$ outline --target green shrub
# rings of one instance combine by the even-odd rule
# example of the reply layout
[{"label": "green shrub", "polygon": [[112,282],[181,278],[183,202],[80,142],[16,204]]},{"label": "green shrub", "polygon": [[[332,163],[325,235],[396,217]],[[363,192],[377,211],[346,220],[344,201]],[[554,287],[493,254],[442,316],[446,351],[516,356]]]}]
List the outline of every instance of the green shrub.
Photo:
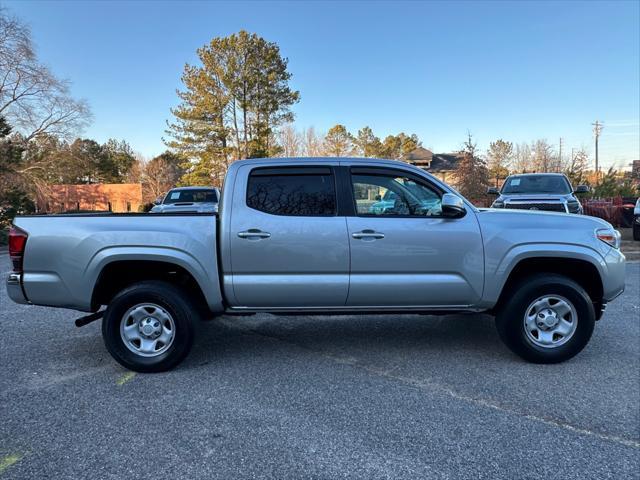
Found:
[{"label": "green shrub", "polygon": [[8,228],[16,215],[22,215],[32,213],[35,211],[35,205],[26,192],[19,188],[14,187],[6,190],[0,194],[0,228]]}]

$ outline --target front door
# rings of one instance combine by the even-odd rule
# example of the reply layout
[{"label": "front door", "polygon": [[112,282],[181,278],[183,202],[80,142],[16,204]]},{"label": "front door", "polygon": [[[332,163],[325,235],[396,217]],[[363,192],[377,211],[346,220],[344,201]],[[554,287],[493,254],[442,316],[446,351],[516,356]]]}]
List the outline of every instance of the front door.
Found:
[{"label": "front door", "polygon": [[258,167],[247,165],[239,170],[234,191],[230,232],[232,283],[237,306],[258,308],[277,307],[300,308],[344,306],[347,298],[349,275],[349,246],[345,216],[338,216],[335,173],[332,166],[275,167]]},{"label": "front door", "polygon": [[443,218],[440,206],[443,190],[422,176],[399,169],[352,167],[350,169],[352,188],[356,209],[355,216],[347,217],[351,256],[350,288],[347,302],[349,306],[447,307],[472,305],[479,301],[482,293],[484,269],[483,262],[483,246],[478,223],[474,211],[468,211],[463,218]]}]

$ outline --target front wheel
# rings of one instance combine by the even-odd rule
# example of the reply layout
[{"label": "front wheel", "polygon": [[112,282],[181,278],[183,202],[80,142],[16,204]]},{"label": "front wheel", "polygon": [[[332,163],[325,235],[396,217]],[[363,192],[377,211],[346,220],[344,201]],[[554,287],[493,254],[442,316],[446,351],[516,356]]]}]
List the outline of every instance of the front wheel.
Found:
[{"label": "front wheel", "polygon": [[190,351],[194,335],[194,324],[197,318],[197,310],[191,305],[187,296],[183,291],[168,283],[155,281],[149,281],[135,284],[118,293],[108,306],[102,321],[102,334],[106,347],[115,360],[128,369],[139,372],[157,372],[169,370],[182,361]]},{"label": "front wheel", "polygon": [[584,289],[574,281],[566,277],[553,274],[544,274],[530,277],[520,282],[509,291],[509,297],[499,310],[496,319],[497,330],[504,343],[516,354],[528,361],[536,363],[557,363],[570,359],[581,351],[589,341],[595,325],[595,313],[592,301]]}]

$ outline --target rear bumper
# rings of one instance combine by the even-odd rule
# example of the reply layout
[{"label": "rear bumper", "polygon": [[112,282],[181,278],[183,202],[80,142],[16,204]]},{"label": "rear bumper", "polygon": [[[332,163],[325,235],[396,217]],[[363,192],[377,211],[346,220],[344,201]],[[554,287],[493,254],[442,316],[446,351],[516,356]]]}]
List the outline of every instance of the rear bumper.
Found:
[{"label": "rear bumper", "polygon": [[6,287],[9,298],[16,303],[22,304],[26,304],[30,303],[26,297],[22,285],[22,275],[15,273],[10,273],[6,280]]}]

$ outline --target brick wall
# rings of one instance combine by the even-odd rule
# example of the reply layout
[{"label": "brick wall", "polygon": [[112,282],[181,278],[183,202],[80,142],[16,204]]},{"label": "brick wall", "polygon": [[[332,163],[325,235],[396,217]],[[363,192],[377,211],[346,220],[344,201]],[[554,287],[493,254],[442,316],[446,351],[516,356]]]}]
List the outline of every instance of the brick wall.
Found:
[{"label": "brick wall", "polygon": [[90,184],[88,185],[52,185],[38,195],[37,204],[39,212],[49,213],[73,210],[108,211],[119,212],[136,212],[142,203],[142,184]]}]

